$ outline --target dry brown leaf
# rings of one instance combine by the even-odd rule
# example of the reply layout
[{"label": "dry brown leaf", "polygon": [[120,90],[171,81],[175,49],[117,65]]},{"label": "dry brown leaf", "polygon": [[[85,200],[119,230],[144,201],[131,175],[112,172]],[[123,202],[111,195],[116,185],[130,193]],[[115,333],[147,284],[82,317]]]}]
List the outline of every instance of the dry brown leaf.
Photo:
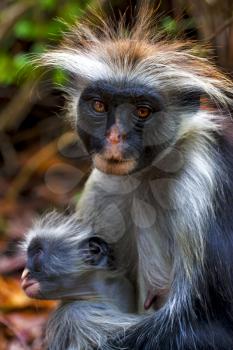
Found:
[{"label": "dry brown leaf", "polygon": [[14,278],[8,277],[0,277],[0,310],[6,311],[31,307],[40,308],[52,309],[57,303],[53,301],[45,301],[29,299],[24,293],[20,285],[20,281]]}]

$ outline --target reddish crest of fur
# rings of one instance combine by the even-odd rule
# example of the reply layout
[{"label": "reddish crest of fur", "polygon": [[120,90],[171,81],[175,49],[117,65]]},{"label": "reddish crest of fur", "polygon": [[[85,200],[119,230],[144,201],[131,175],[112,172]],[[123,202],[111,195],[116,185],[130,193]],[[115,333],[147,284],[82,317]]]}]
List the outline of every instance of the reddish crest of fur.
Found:
[{"label": "reddish crest of fur", "polygon": [[[91,78],[96,79],[103,76],[106,69],[106,77],[123,79],[129,77],[146,83],[150,80],[150,85],[159,85],[166,84],[165,89],[182,87],[199,89],[210,99],[220,104],[232,104],[232,82],[211,63],[206,59],[199,57],[192,42],[169,40],[165,38],[159,33],[154,24],[156,18],[152,11],[146,7],[142,7],[135,18],[135,22],[131,29],[126,25],[124,15],[118,24],[110,20],[104,20],[102,15],[93,15],[87,20],[77,23],[65,37],[60,47],[53,52],[44,55],[44,65],[59,66],[69,70],[71,54],[74,58],[72,67],[72,74],[77,66],[77,75],[86,75],[89,80]],[[91,66],[91,70],[87,64],[85,73],[80,62],[85,63],[86,59]],[[98,72],[95,71],[96,62],[101,64],[97,67]],[[70,56],[65,56],[62,54],[69,54]]]}]

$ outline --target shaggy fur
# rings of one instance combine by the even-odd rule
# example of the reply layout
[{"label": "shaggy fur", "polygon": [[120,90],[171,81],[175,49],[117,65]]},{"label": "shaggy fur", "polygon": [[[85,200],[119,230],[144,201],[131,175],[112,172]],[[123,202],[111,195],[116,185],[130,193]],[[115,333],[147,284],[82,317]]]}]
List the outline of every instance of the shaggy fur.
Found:
[{"label": "shaggy fur", "polygon": [[[60,48],[43,56],[44,65],[62,67],[72,74],[74,79],[70,93],[71,97],[70,114],[94,160],[104,154],[104,141],[110,116],[105,114],[106,125],[95,119],[85,106],[82,96],[86,89],[97,83],[99,88],[106,86],[116,106],[119,100],[114,100],[118,94],[123,100],[130,90],[133,97],[137,88],[157,94],[160,107],[139,130],[135,123],[132,127],[132,134],[126,134],[126,144],[133,150],[130,154],[135,162],[135,172],[119,176],[123,171],[117,173],[117,165],[111,161],[104,163],[108,166],[100,168],[109,174],[94,170],[87,186],[87,195],[96,198],[96,206],[104,213],[106,208],[115,207],[122,227],[132,220],[132,232],[137,242],[140,297],[150,291],[156,296],[167,294],[161,308],[122,334],[106,344],[106,349],[113,347],[135,350],[231,350],[233,346],[233,262],[232,258],[233,244],[233,228],[232,211],[233,193],[232,124],[230,113],[232,106],[232,82],[207,60],[196,55],[192,43],[170,41],[159,38],[150,27],[149,15],[144,9],[130,32],[122,23],[118,27],[102,22],[102,27],[83,23],[74,27]],[[84,199],[79,206],[88,222],[88,207],[89,201]],[[113,123],[123,123],[122,116],[115,108]],[[144,165],[148,148],[153,157]],[[117,224],[113,215],[113,224]]]}]

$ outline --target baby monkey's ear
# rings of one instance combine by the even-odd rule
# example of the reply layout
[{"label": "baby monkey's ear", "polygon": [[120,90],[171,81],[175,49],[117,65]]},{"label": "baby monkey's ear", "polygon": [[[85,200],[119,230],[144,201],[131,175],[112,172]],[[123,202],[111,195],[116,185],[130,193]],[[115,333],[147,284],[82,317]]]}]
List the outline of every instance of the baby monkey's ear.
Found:
[{"label": "baby monkey's ear", "polygon": [[112,270],[113,266],[114,257],[113,254],[113,250],[110,246],[109,244],[99,237],[95,236],[88,239],[83,243],[82,248],[84,252],[84,260],[86,264],[98,267],[111,268]]}]

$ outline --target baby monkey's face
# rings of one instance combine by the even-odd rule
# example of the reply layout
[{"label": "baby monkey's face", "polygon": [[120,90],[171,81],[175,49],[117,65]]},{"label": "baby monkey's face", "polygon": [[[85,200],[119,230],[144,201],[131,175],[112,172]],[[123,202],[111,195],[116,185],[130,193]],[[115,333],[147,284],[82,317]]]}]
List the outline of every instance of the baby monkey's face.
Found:
[{"label": "baby monkey's face", "polygon": [[30,240],[27,249],[27,262],[26,267],[22,275],[22,288],[29,297],[41,299],[87,299],[93,297],[98,287],[98,281],[103,279],[113,268],[113,250],[104,240],[96,236],[88,237],[84,237],[64,235],[62,238],[48,236],[44,235],[37,235]]}]

